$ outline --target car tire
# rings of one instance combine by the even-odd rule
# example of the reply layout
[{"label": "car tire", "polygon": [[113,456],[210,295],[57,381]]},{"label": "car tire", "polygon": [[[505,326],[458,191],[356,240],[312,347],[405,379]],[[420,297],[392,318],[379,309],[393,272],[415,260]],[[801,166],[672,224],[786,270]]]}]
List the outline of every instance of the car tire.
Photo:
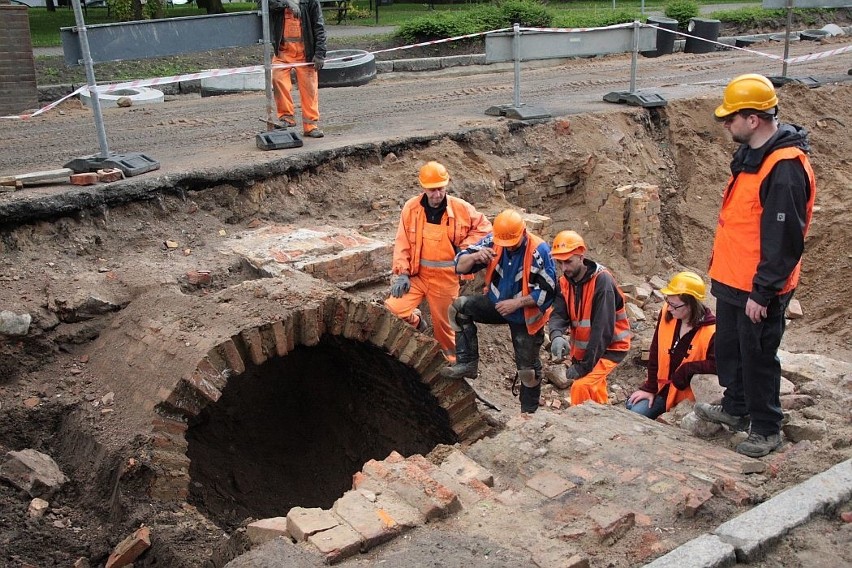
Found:
[{"label": "car tire", "polygon": [[829,32],[825,30],[819,29],[812,29],[810,30],[806,30],[799,32],[800,39],[808,41],[818,41],[822,39],[830,36]]},{"label": "car tire", "polygon": [[373,54],[362,50],[335,50],[327,52],[325,65],[319,72],[319,88],[334,87],[347,87],[363,85],[371,81],[376,76],[376,69],[375,58]]}]

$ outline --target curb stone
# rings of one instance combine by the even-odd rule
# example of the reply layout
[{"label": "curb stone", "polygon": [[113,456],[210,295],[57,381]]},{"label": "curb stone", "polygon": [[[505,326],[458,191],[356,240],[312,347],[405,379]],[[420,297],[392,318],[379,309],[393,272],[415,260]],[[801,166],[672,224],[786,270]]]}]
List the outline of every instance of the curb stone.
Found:
[{"label": "curb stone", "polygon": [[680,546],[645,566],[649,568],[680,568],[686,566],[693,568],[725,568],[738,563],[750,563],[759,559],[779,540],[792,529],[802,525],[815,516],[832,510],[852,497],[852,459],[840,463],[777,495],[765,502],[721,525],[710,535],[702,535]]}]

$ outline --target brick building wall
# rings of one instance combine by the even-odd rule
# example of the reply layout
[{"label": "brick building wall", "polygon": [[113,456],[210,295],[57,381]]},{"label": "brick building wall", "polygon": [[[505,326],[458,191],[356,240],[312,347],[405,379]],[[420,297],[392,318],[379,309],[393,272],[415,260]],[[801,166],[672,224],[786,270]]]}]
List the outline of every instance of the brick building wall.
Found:
[{"label": "brick building wall", "polygon": [[27,6],[0,5],[0,115],[18,114],[25,110],[38,108],[36,77],[29,25]]}]

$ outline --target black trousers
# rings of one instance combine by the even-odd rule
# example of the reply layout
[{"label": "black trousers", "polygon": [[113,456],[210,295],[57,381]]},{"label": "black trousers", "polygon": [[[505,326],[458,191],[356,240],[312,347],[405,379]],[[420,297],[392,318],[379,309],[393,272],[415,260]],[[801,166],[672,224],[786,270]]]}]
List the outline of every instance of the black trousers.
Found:
[{"label": "black trousers", "polygon": [[715,354],[720,385],[725,389],[722,404],[724,411],[735,416],[749,415],[751,419],[751,431],[764,436],[780,433],[783,416],[780,403],[780,388],[781,366],[777,353],[785,328],[784,315],[790,296],[786,296],[783,302],[774,299],[768,307],[768,317],[755,325],[746,315],[745,308],[723,300],[717,300],[716,317]]},{"label": "black trousers", "polygon": [[520,370],[534,369],[538,378],[542,376],[542,363],[540,357],[540,349],[544,341],[544,328],[533,334],[529,334],[525,324],[510,323],[499,313],[494,305],[486,295],[475,295],[467,296],[459,312],[462,316],[466,316],[476,323],[508,325],[513,345],[516,368]]}]

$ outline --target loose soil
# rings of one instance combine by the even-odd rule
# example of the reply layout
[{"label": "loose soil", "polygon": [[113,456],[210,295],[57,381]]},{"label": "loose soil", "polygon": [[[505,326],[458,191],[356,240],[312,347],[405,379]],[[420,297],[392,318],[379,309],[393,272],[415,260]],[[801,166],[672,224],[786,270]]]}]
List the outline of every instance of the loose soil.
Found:
[{"label": "loose soil", "polygon": [[[170,197],[0,230],[3,269],[0,309],[33,315],[30,334],[24,339],[6,338],[0,346],[0,453],[32,447],[53,456],[72,481],[52,499],[46,518],[27,517],[28,495],[0,482],[0,565],[70,566],[81,556],[101,566],[114,546],[142,523],[152,527],[153,547],[136,566],[219,566],[242,550],[239,541],[187,503],[161,506],[143,492],[149,475],[135,453],[145,440],[126,442],[127,434],[111,430],[105,395],[115,388],[86,371],[90,343],[112,320],[111,313],[73,314],[64,307],[87,295],[107,299],[119,310],[153,287],[187,289],[183,274],[202,266],[219,275],[208,291],[222,289],[254,277],[234,258],[219,251],[232,233],[257,223],[332,224],[368,232],[374,238],[392,241],[400,205],[415,192],[414,173],[426,159],[440,159],[452,173],[456,192],[492,217],[508,204],[501,189],[505,172],[538,164],[543,179],[557,172],[577,172],[579,182],[573,193],[547,202],[538,213],[552,217],[555,229],[577,228],[592,245],[591,256],[612,268],[620,282],[642,282],[654,274],[635,274],[583,201],[583,187],[593,184],[609,188],[640,181],[658,184],[662,194],[662,242],[655,274],[663,278],[685,267],[704,272],[732,145],[711,117],[715,100],[681,99],[659,112],[629,111],[571,117],[569,135],[556,135],[552,123],[488,135],[474,134],[460,141],[444,138],[426,147],[414,144],[382,157],[336,161],[293,176],[239,187],[221,184]],[[805,318],[791,322],[784,340],[785,350],[816,353],[844,361],[852,360],[849,289],[840,275],[849,274],[852,257],[848,251],[852,220],[847,204],[852,177],[849,161],[852,149],[846,126],[852,123],[852,102],[849,85],[810,90],[793,84],[780,91],[784,119],[809,128],[820,192],[797,297],[805,308]],[[828,427],[825,438],[796,447],[765,487],[771,495],[852,456],[848,377],[845,384],[831,385],[813,395]],[[849,527],[833,517],[798,530],[766,566],[812,565],[807,558],[848,558]],[[475,387],[505,410],[489,417],[497,425],[516,413],[518,404],[509,391],[514,368],[505,330],[485,329],[482,334],[483,369]],[[389,565],[435,565],[445,541],[469,549],[472,562],[487,553],[460,535],[448,538],[437,525],[370,557],[377,561],[385,554]],[[643,380],[644,369],[630,358],[612,377],[613,403],[618,404]],[[628,559],[608,559],[605,547],[590,551],[594,566],[632,566]],[[379,300],[387,294],[387,283],[357,291],[358,296]],[[495,550],[495,565],[518,566],[510,551]],[[649,323],[636,323],[637,336],[647,339],[652,331]],[[101,478],[97,471],[122,471],[120,479]],[[96,453],[112,439],[121,451]],[[163,246],[167,238],[181,241],[178,251]],[[548,385],[545,396],[559,396]],[[116,462],[112,468],[100,467],[104,461]]]}]

